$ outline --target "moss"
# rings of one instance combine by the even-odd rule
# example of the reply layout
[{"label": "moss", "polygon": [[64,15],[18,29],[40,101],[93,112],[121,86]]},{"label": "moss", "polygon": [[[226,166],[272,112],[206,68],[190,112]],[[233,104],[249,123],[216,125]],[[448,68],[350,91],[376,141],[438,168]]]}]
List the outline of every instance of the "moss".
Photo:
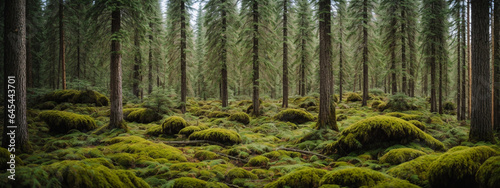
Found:
[{"label": "moss", "polygon": [[280,159],[282,157],[289,157],[293,158],[297,157],[301,157],[301,153],[296,152],[292,152],[283,150],[276,150],[278,151],[273,151],[263,154],[263,156],[264,156],[271,159]]},{"label": "moss", "polygon": [[165,134],[171,135],[179,133],[180,130],[188,126],[187,122],[181,117],[177,116],[170,116],[172,117],[167,118],[163,124],[162,125],[162,132]]},{"label": "moss", "polygon": [[45,102],[44,102],[35,106],[35,108],[43,110],[54,109],[57,105],[58,104],[54,101],[47,101]]},{"label": "moss", "polygon": [[67,133],[70,129],[75,129],[86,132],[97,128],[95,120],[89,116],[76,114],[75,113],[60,111],[48,110],[50,111],[45,111],[39,114],[40,119],[44,120],[49,126],[51,132],[63,133]]},{"label": "moss", "polygon": [[456,105],[452,102],[450,101],[446,101],[443,105],[443,109],[449,111],[454,111],[456,109]]},{"label": "moss", "polygon": [[361,96],[357,93],[349,93],[346,99],[347,102],[351,102],[362,101],[362,100]]},{"label": "moss", "polygon": [[380,100],[375,100],[371,103],[371,107],[373,108],[377,108],[378,106],[379,105],[384,102]]},{"label": "moss", "polygon": [[353,124],[341,131],[339,140],[326,146],[325,151],[327,153],[338,153],[345,154],[363,148],[368,148],[385,143],[390,143],[395,142],[403,144],[410,142],[417,139],[425,142],[430,147],[437,150],[443,150],[444,146],[441,142],[406,121],[398,118],[387,116],[375,116],[357,122]]},{"label": "moss", "polygon": [[14,157],[14,161],[12,161],[11,156],[12,155],[7,149],[0,147],[0,171],[11,168],[9,163],[16,162],[13,164],[17,167],[21,166],[19,165],[24,165],[23,161],[17,156]]},{"label": "moss", "polygon": [[309,113],[305,111],[297,109],[285,109],[287,110],[280,111],[274,118],[280,121],[290,122],[294,123],[299,124],[305,123],[309,121],[314,121],[314,117]]},{"label": "moss", "polygon": [[348,118],[346,115],[342,114],[341,114],[337,116],[337,121],[342,121]]},{"label": "moss", "polygon": [[423,123],[419,121],[415,120],[412,120],[408,121],[408,122],[414,125],[421,130],[424,131],[426,130],[426,125]]},{"label": "moss", "polygon": [[294,171],[265,186],[265,188],[282,188],[289,187],[304,188],[308,188],[319,187],[321,178],[326,174],[327,174],[327,171],[322,169],[308,168],[304,168],[306,169],[298,170]]},{"label": "moss", "polygon": [[409,99],[409,97],[402,93],[398,93],[396,94],[391,96],[389,101],[386,105],[386,109],[389,109],[393,111],[402,111],[413,110],[416,108],[408,103]]},{"label": "moss", "polygon": [[389,163],[393,165],[395,165],[412,160],[426,154],[423,152],[415,149],[407,148],[401,148],[397,149],[393,149],[388,152],[382,156],[379,160],[383,163]]},{"label": "moss", "polygon": [[371,187],[386,179],[390,178],[380,172],[369,169],[354,167],[348,167],[341,169],[332,171],[323,176],[321,180],[321,184],[334,184],[342,186],[354,187],[358,187],[365,186]]},{"label": "moss", "polygon": [[182,177],[174,180],[175,184],[174,182],[173,188],[202,188],[206,186],[207,182],[205,181],[194,178],[188,177]]},{"label": "moss", "polygon": [[198,151],[196,152],[194,157],[201,161],[206,160],[213,160],[218,158],[218,155],[215,153],[210,151],[202,150],[203,151]]},{"label": "moss", "polygon": [[242,141],[241,137],[240,136],[237,132],[231,130],[219,128],[212,128],[208,129],[192,133],[189,137],[190,140],[207,140],[222,143],[227,145],[231,145],[241,143]]},{"label": "moss", "polygon": [[236,121],[241,123],[245,125],[247,125],[250,121],[250,116],[247,114],[243,112],[236,112],[238,113],[231,114],[228,118],[229,121]]},{"label": "moss", "polygon": [[238,178],[254,179],[258,179],[258,177],[254,174],[242,168],[234,168],[230,170],[229,170],[227,174],[227,177],[231,180]]},{"label": "moss", "polygon": [[229,188],[229,186],[223,183],[219,182],[207,182],[206,186],[204,187],[207,188]]},{"label": "moss", "polygon": [[394,178],[392,178],[381,182],[374,186],[372,187],[375,188],[402,188],[400,187],[409,188],[420,188],[420,186],[415,185],[407,181]]},{"label": "moss", "polygon": [[254,167],[267,167],[270,160],[268,160],[270,159],[264,156],[257,156],[252,158],[248,161],[247,165]]},{"label": "moss", "polygon": [[428,168],[432,162],[436,160],[440,156],[436,155],[424,155],[408,162],[403,163],[387,170],[387,174],[397,178],[410,181],[411,183],[423,186],[428,183]]},{"label": "moss", "polygon": [[71,103],[85,103],[94,104],[97,106],[107,106],[109,103],[109,99],[103,95],[95,91],[89,90],[84,91],[72,90],[58,90],[60,91],[55,91],[47,94],[42,97],[39,101],[41,102],[50,101],[54,101],[58,103],[62,103],[66,102]]},{"label": "moss", "polygon": [[259,179],[263,179],[271,177],[274,173],[271,172],[271,171],[263,169],[252,169],[251,172],[256,175],[257,175]]},{"label": "moss", "polygon": [[197,170],[198,167],[200,167],[199,163],[184,162],[182,163],[177,163],[170,166],[170,170],[179,171],[184,171]]},{"label": "moss", "polygon": [[161,119],[161,117],[157,112],[152,109],[144,108],[142,108],[131,112],[127,115],[125,119],[128,121],[132,122],[145,123],[150,123]]},{"label": "moss", "polygon": [[162,134],[162,126],[160,125],[153,125],[151,126],[150,126],[147,130],[146,134],[152,136],[158,136]]},{"label": "moss", "polygon": [[109,157],[114,163],[127,168],[129,167],[133,167],[135,165],[135,161],[136,155],[131,154],[127,153],[119,153],[111,155]]},{"label": "moss", "polygon": [[420,117],[419,115],[415,115],[407,114],[399,112],[393,112],[385,114],[387,116],[397,117],[407,121],[413,120],[417,120],[421,118]]},{"label": "moss", "polygon": [[478,184],[475,180],[476,173],[479,169],[482,163],[486,161],[490,157],[498,155],[498,152],[487,146],[472,147],[474,148],[462,149],[455,151],[447,152],[442,155],[429,166],[429,182],[432,187],[474,187]]},{"label": "moss", "polygon": [[341,188],[339,185],[327,184],[323,185],[322,185],[318,188]]},{"label": "moss", "polygon": [[383,111],[388,107],[386,105],[388,104],[384,102],[382,102],[375,108],[378,109],[379,111]]},{"label": "moss", "polygon": [[179,134],[181,134],[187,137],[189,137],[192,133],[203,130],[200,127],[196,126],[188,126],[186,127],[185,127],[179,131]]},{"label": "moss", "polygon": [[110,151],[117,152],[124,152],[133,154],[137,154],[144,155],[150,157],[154,159],[164,158],[168,160],[184,162],[188,160],[182,155],[182,151],[178,150],[177,148],[160,143],[155,143],[136,136],[122,136],[120,137],[116,137],[109,140],[104,143],[110,144],[106,149]]},{"label": "moss", "polygon": [[209,118],[222,118],[230,116],[230,114],[226,112],[218,111],[214,111],[210,112],[207,116]]},{"label": "moss", "polygon": [[476,180],[481,186],[482,187],[487,188],[491,188],[498,187],[499,184],[500,186],[500,156],[494,156],[496,157],[491,157],[482,164],[477,172],[476,176]]}]

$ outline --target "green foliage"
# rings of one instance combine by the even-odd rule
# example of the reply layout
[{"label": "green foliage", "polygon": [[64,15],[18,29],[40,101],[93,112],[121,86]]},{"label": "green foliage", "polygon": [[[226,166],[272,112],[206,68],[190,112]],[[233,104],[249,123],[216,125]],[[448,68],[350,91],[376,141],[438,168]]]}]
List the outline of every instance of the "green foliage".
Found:
[{"label": "green foliage", "polygon": [[206,186],[204,187],[209,188],[229,188],[229,186],[223,183],[219,182],[207,182]]},{"label": "green foliage", "polygon": [[208,129],[192,133],[189,137],[190,140],[207,140],[217,142],[228,145],[232,145],[237,144],[242,142],[242,140],[240,136],[237,132],[231,130],[219,128],[212,128]]},{"label": "green foliage", "polygon": [[[385,111],[383,110],[387,109],[387,103],[383,102],[382,102],[377,106],[374,108],[378,109],[380,111]],[[375,106],[371,106],[373,107]]]},{"label": "green foliage", "polygon": [[142,155],[150,157],[154,159],[164,158],[164,159],[183,162],[188,160],[182,155],[182,151],[174,147],[160,143],[155,143],[136,136],[119,136],[121,137],[116,137],[104,142],[110,145],[106,147],[111,151],[118,153],[123,152]]},{"label": "green foliage", "polygon": [[500,183],[500,156],[494,156],[496,157],[491,157],[482,164],[477,172],[475,180],[482,186],[480,187],[488,188],[492,188],[497,187]]},{"label": "green foliage", "polygon": [[448,101],[443,104],[443,109],[448,111],[452,111],[456,109],[456,105],[452,102],[450,101]]},{"label": "green foliage", "polygon": [[414,125],[420,129],[420,130],[425,131],[426,129],[426,125],[423,123],[419,121],[415,120],[409,120],[408,122]]},{"label": "green foliage", "polygon": [[374,186],[380,182],[384,180],[389,178],[389,177],[379,172],[370,169],[354,167],[349,167],[341,169],[332,171],[328,173],[321,178],[321,184],[334,184],[342,186],[355,187],[367,186],[370,187]]},{"label": "green foliage", "polygon": [[273,151],[263,154],[263,156],[264,156],[271,159],[280,159],[282,157],[289,157],[293,158],[297,157],[301,157],[301,153],[288,151],[282,150],[276,150],[278,151]]},{"label": "green foliage", "polygon": [[247,125],[250,121],[250,116],[247,114],[243,112],[239,112],[231,114],[228,118],[229,121],[236,121],[241,123],[245,125]]},{"label": "green foliage", "polygon": [[401,111],[414,110],[415,108],[414,106],[410,105],[409,101],[409,97],[407,96],[403,93],[398,93],[389,97],[389,101],[386,105],[385,109],[389,109],[393,111]]},{"label": "green foliage", "polygon": [[434,160],[435,161],[439,156],[437,155],[424,155],[415,159],[398,165],[394,167],[387,170],[387,174],[400,179],[407,180],[414,184],[420,185],[422,186],[428,183],[428,168]]},{"label": "green foliage", "polygon": [[187,137],[188,137],[193,133],[199,131],[203,130],[202,129],[201,127],[197,126],[188,126],[186,127],[185,127],[179,131],[179,134],[181,134]]},{"label": "green foliage", "polygon": [[161,119],[161,117],[158,113],[151,109],[145,108],[140,108],[142,109],[138,109],[131,112],[126,116],[125,120],[132,122],[145,123],[150,123]]},{"label": "green foliage", "polygon": [[95,91],[91,90],[80,91],[78,90],[58,90],[60,91],[55,91],[47,94],[42,97],[38,100],[40,104],[41,103],[48,101],[54,101],[58,103],[62,103],[66,102],[73,103],[83,103],[94,104],[97,106],[107,106],[109,103],[109,99],[105,96]]},{"label": "green foliage", "polygon": [[227,174],[227,177],[231,180],[233,180],[237,178],[256,179],[258,179],[258,177],[254,174],[242,168],[234,168],[230,170],[229,170]]},{"label": "green foliage", "polygon": [[353,124],[341,131],[339,140],[327,146],[324,150],[328,153],[333,153],[337,152],[341,154],[346,154],[359,149],[368,148],[372,145],[375,145],[388,142],[407,143],[417,139],[423,141],[430,147],[437,150],[443,150],[444,146],[442,143],[408,122],[398,118],[387,116],[375,116],[357,122]]},{"label": "green foliage", "polygon": [[197,151],[194,156],[196,158],[201,161],[208,160],[213,160],[218,158],[218,155],[215,153],[210,151],[202,150],[201,151]]},{"label": "green foliage", "polygon": [[482,164],[490,157],[499,155],[498,152],[487,146],[479,146],[477,147],[467,148],[461,147],[456,150],[452,149],[442,155],[429,166],[429,182],[431,186],[436,187],[473,187],[478,184],[475,180],[476,174]]},{"label": "green foliage", "polygon": [[308,168],[304,168],[306,169],[297,170],[290,173],[284,176],[273,182],[266,185],[265,188],[282,188],[289,187],[306,188],[319,187],[321,178],[326,174],[327,174],[327,171],[322,169]]},{"label": "green foliage", "polygon": [[337,117],[337,121],[342,121],[348,118],[347,116],[343,114],[339,114]]},{"label": "green foliage", "polygon": [[137,156],[132,154],[126,153],[115,153],[117,154],[110,155],[109,158],[115,163],[126,168],[131,167],[135,165],[135,159]]},{"label": "green foliage", "polygon": [[397,117],[403,119],[407,121],[413,120],[417,120],[421,118],[420,117],[419,115],[415,115],[407,114],[399,112],[393,112],[385,114],[387,116]]},{"label": "green foliage", "polygon": [[153,109],[156,114],[161,114],[170,113],[170,108],[172,108],[173,104],[172,100],[170,96],[172,96],[174,92],[168,90],[161,87],[155,87],[151,93],[144,99],[144,106],[149,109]]},{"label": "green foliage", "polygon": [[290,122],[294,123],[299,124],[305,123],[309,121],[314,121],[314,117],[309,113],[305,111],[298,109],[285,109],[287,110],[280,111],[274,118],[280,121]]},{"label": "green foliage", "polygon": [[385,93],[382,89],[378,88],[371,88],[373,89],[369,89],[369,93],[374,95],[377,96],[384,96],[385,94]]},{"label": "green foliage", "polygon": [[256,167],[267,167],[270,160],[268,160],[270,159],[264,156],[257,156],[252,158],[248,161],[247,165],[248,164],[249,166]]},{"label": "green foliage", "polygon": [[44,102],[35,106],[35,108],[42,110],[54,109],[57,105],[57,103],[53,101],[47,101],[45,102]]},{"label": "green foliage", "polygon": [[362,101],[362,100],[361,96],[357,93],[348,93],[348,95],[346,99],[347,102],[353,102]]},{"label": "green foliage", "polygon": [[207,116],[209,118],[222,118],[230,116],[230,114],[226,112],[218,111],[214,111],[210,112]]},{"label": "green foliage", "polygon": [[407,148],[400,148],[396,149],[393,149],[388,152],[385,154],[379,159],[381,163],[389,163],[393,165],[395,165],[412,160],[426,154],[423,152],[415,149]]},{"label": "green foliage", "polygon": [[181,117],[177,116],[172,116],[168,118],[167,118],[163,124],[162,125],[162,132],[169,135],[178,134],[180,130],[188,126],[187,122]]},{"label": "green foliage", "polygon": [[45,111],[39,114],[39,118],[45,121],[49,126],[51,132],[62,133],[66,133],[72,129],[76,129],[80,131],[89,131],[97,128],[95,120],[89,116],[76,114],[70,112],[60,111],[48,110],[50,111]]},{"label": "green foliage", "polygon": [[[0,147],[0,171],[3,171],[9,168],[10,168],[10,164],[8,164],[8,162],[11,163],[11,154],[7,149]],[[14,160],[16,168],[17,167],[24,164],[22,160],[17,156],[15,156]]]},{"label": "green foliage", "polygon": [[150,126],[147,130],[146,134],[152,136],[158,136],[162,134],[163,134],[162,126],[160,125],[154,125]]},{"label": "green foliage", "polygon": [[374,108],[378,108],[378,104],[379,105],[384,102],[380,100],[375,100],[371,103],[371,107]]}]

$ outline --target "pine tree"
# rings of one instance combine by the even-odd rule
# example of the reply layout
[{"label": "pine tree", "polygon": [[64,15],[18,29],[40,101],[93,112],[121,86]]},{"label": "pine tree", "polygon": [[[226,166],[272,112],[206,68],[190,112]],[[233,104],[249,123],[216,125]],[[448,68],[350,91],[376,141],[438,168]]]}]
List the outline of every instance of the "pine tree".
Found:
[{"label": "pine tree", "polygon": [[283,28],[283,39],[282,43],[283,47],[283,63],[282,67],[283,71],[282,72],[283,98],[282,107],[284,108],[288,108],[288,98],[289,94],[288,93],[289,89],[288,84],[289,84],[288,73],[288,28],[289,30],[288,21],[288,11],[292,3],[288,0],[283,0],[279,3],[282,5]]},{"label": "pine tree", "polygon": [[307,79],[306,74],[310,69],[310,63],[312,60],[312,50],[313,39],[311,33],[313,32],[312,19],[312,12],[310,3],[306,0],[298,0],[296,9],[297,15],[295,20],[295,24],[297,27],[297,31],[295,31],[294,42],[296,48],[294,56],[297,56],[295,64],[298,64],[298,74],[294,74],[298,76],[298,87],[299,95],[304,96],[306,95],[306,85]]},{"label": "pine tree", "polygon": [[336,0],[337,4],[337,21],[338,25],[337,30],[338,28],[337,34],[338,32],[337,39],[338,47],[339,69],[338,73],[339,77],[339,101],[342,101],[343,92],[344,74],[344,69],[346,57],[344,41],[345,31],[344,24],[345,26],[346,8],[346,1],[344,0]]},{"label": "pine tree", "polygon": [[494,127],[495,131],[500,132],[500,0],[494,0],[494,28],[493,32],[494,44],[494,52],[493,50],[494,56],[494,116],[493,114],[494,120]]}]

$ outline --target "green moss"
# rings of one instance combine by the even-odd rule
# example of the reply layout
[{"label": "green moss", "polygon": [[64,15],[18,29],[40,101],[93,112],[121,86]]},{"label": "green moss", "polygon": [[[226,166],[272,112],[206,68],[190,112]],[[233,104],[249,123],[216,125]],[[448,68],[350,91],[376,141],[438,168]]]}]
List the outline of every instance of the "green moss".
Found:
[{"label": "green moss", "polygon": [[153,125],[151,126],[150,126],[147,130],[146,134],[152,136],[158,136],[162,134],[162,126],[160,125]]},{"label": "green moss", "polygon": [[177,163],[170,166],[170,170],[180,171],[184,171],[197,170],[197,168],[201,166],[199,163],[184,162],[182,163]]},{"label": "green moss", "polygon": [[499,184],[500,186],[500,156],[494,156],[496,157],[491,157],[482,164],[477,172],[476,177],[476,181],[482,186],[480,187],[489,188],[493,188],[498,187]]},{"label": "green moss", "polygon": [[478,184],[475,180],[476,173],[479,169],[482,163],[486,161],[490,157],[498,155],[499,153],[491,148],[487,146],[479,146],[475,147],[466,149],[460,148],[460,150],[456,151],[455,150],[447,152],[442,155],[429,166],[429,182],[432,187],[474,187]]},{"label": "green moss", "polygon": [[114,163],[127,168],[135,165],[135,159],[137,156],[132,154],[126,153],[118,153],[114,154],[109,156],[109,157]]},{"label": "green moss", "polygon": [[341,188],[339,185],[327,184],[323,185],[322,185],[318,188]]},{"label": "green moss", "polygon": [[45,102],[44,102],[35,106],[35,108],[43,110],[54,109],[57,105],[58,104],[54,101],[47,101]]},{"label": "green moss", "polygon": [[308,188],[319,187],[321,178],[326,174],[327,174],[327,171],[322,169],[308,168],[304,168],[306,169],[298,170],[294,171],[265,186],[265,188],[282,188],[289,187],[304,188]]},{"label": "green moss", "polygon": [[165,134],[171,135],[179,133],[180,130],[188,126],[187,122],[181,117],[177,116],[170,116],[172,117],[167,118],[163,124],[162,125],[162,132]]},{"label": "green moss", "polygon": [[341,169],[332,171],[328,173],[321,178],[321,184],[334,184],[342,186],[354,187],[358,187],[365,186],[371,187],[386,179],[391,178],[379,172],[370,169],[354,167],[348,167]]},{"label": "green moss", "polygon": [[386,106],[387,104],[388,103],[382,102],[377,106],[376,105],[376,109],[377,109],[382,112],[383,111],[388,107]]},{"label": "green moss", "polygon": [[119,137],[115,137],[105,142],[110,145],[105,148],[113,152],[125,152],[127,153],[143,155],[156,159],[162,158],[173,161],[184,162],[188,160],[182,155],[182,151],[178,150],[177,148],[160,143],[155,143],[136,136],[123,136]]},{"label": "green moss", "polygon": [[377,108],[378,106],[379,105],[384,102],[380,100],[375,100],[371,103],[371,107],[373,108]]},{"label": "green moss", "polygon": [[393,112],[385,114],[387,116],[397,117],[407,121],[413,120],[417,120],[421,118],[420,117],[419,115],[415,115],[407,114],[399,112]]},{"label": "green moss", "polygon": [[436,160],[440,156],[436,155],[424,155],[408,162],[403,163],[387,170],[387,174],[397,178],[410,181],[411,183],[423,186],[428,184],[428,168],[432,162]]},{"label": "green moss", "polygon": [[48,110],[50,111],[45,111],[39,114],[40,119],[44,120],[49,126],[51,132],[63,133],[67,133],[70,129],[75,129],[86,132],[97,128],[95,120],[89,116],[76,114],[75,113],[60,111]]},{"label": "green moss", "polygon": [[426,129],[426,125],[423,123],[419,121],[415,120],[412,120],[408,121],[408,122],[414,125],[420,129],[420,130],[425,131]]},{"label": "green moss", "polygon": [[237,144],[242,142],[242,140],[240,136],[237,132],[231,130],[219,128],[211,128],[209,129],[208,129],[192,133],[189,137],[189,140],[206,140],[213,141],[229,145]]},{"label": "green moss", "polygon": [[189,137],[192,133],[203,130],[200,127],[196,126],[188,126],[184,128],[179,131],[179,134],[181,134],[187,137]]},{"label": "green moss", "polygon": [[446,101],[443,105],[443,109],[449,111],[454,111],[456,109],[456,105],[452,102],[450,101]]},{"label": "green moss", "polygon": [[245,125],[247,125],[250,121],[250,116],[247,114],[243,112],[236,112],[238,113],[231,114],[228,118],[229,121],[236,121],[241,123]]},{"label": "green moss", "polygon": [[242,168],[234,168],[230,170],[229,170],[227,174],[227,177],[231,180],[238,178],[254,179],[258,179],[258,177],[254,174]]},{"label": "green moss", "polygon": [[396,94],[391,96],[389,101],[386,105],[386,109],[389,109],[393,111],[401,111],[414,110],[415,108],[415,107],[409,104],[409,97],[407,96],[403,93],[398,93]]},{"label": "green moss", "polygon": [[395,165],[412,160],[426,154],[423,152],[415,149],[407,148],[400,148],[398,149],[393,149],[388,152],[379,159],[381,163],[389,163],[393,165]]},{"label": "green moss", "polygon": [[215,153],[210,151],[202,150],[203,151],[198,151],[196,152],[194,157],[201,161],[206,160],[213,160],[218,158],[218,155]]},{"label": "green moss", "polygon": [[303,110],[295,109],[285,109],[287,110],[280,111],[274,118],[280,121],[290,122],[294,123],[299,124],[305,123],[310,121],[314,121],[314,117],[309,113]]},{"label": "green moss", "polygon": [[0,171],[2,171],[10,168],[10,164],[7,163],[16,162],[13,164],[17,167],[21,166],[19,165],[24,165],[23,161],[17,156],[14,157],[14,161],[11,161],[11,155],[12,155],[7,149],[0,147]]},{"label": "green moss", "polygon": [[268,160],[270,159],[264,156],[257,156],[252,158],[251,158],[247,164],[248,165],[254,167],[267,167],[270,160]]},{"label": "green moss", "polygon": [[209,118],[222,118],[230,116],[230,114],[226,112],[218,111],[214,111],[210,112],[207,116]]},{"label": "green moss", "polygon": [[351,102],[362,101],[362,100],[361,96],[357,93],[348,93],[348,95],[346,99],[347,102]]},{"label": "green moss", "polygon": [[395,142],[403,144],[410,142],[417,139],[425,142],[430,147],[437,150],[443,150],[444,146],[442,143],[408,122],[398,118],[387,116],[375,116],[357,122],[353,124],[341,131],[339,140],[326,146],[325,149],[326,153],[338,153],[345,154],[359,149],[366,148],[384,143],[390,143]]},{"label": "green moss", "polygon": [[337,121],[342,121],[348,118],[347,116],[343,114],[339,114],[337,117]]},{"label": "green moss", "polygon": [[372,188],[376,188],[412,188],[420,188],[420,186],[415,185],[407,181],[394,178],[392,178],[387,180],[386,180],[379,183]]},{"label": "green moss", "polygon": [[89,90],[84,91],[72,90],[58,90],[60,91],[55,91],[47,94],[42,97],[42,98],[38,100],[41,102],[50,101],[54,101],[58,103],[62,103],[66,102],[71,103],[85,103],[94,104],[97,106],[107,106],[109,103],[109,99],[103,95],[95,91]]},{"label": "green moss", "polygon": [[204,187],[207,188],[229,188],[229,186],[223,183],[219,182],[207,182],[206,186]]},{"label": "green moss", "polygon": [[205,181],[194,178],[188,177],[182,177],[174,180],[175,182],[173,186],[173,188],[202,188],[206,186],[207,182]]},{"label": "green moss", "polygon": [[142,108],[131,112],[127,115],[125,119],[128,121],[132,122],[145,123],[150,123],[161,119],[161,116],[156,112],[152,109],[144,108]]}]

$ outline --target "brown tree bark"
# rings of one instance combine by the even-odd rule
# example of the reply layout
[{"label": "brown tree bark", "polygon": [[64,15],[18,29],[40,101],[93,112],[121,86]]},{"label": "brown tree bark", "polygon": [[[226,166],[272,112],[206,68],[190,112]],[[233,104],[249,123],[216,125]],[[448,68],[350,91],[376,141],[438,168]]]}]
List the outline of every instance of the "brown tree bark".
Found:
[{"label": "brown tree bark", "polygon": [[139,85],[141,81],[141,68],[142,60],[140,48],[140,43],[139,34],[140,36],[138,29],[135,29],[134,32],[134,50],[135,48],[134,62],[135,62],[133,66],[133,81],[132,85],[133,93],[136,97],[140,97],[140,92]]},{"label": "brown tree bark", "polygon": [[253,0],[252,4],[253,26],[253,49],[252,47],[253,53],[253,67],[252,71],[253,75],[252,77],[253,85],[253,95],[252,99],[253,105],[253,110],[252,114],[255,116],[259,116],[260,114],[259,110],[260,106],[259,97],[259,41],[258,37],[259,31],[259,11],[258,6],[259,8],[258,2],[257,0]]},{"label": "brown tree bark", "polygon": [[499,132],[500,130],[500,0],[494,0],[494,26],[493,35],[495,40],[493,41],[494,45],[494,84],[494,119],[494,124],[493,126],[495,131]]},{"label": "brown tree bark", "polygon": [[288,19],[287,17],[288,13],[288,9],[287,11],[288,6],[288,2],[289,1],[285,0],[283,2],[283,90],[283,98],[282,107],[284,108],[288,108],[288,57],[288,44],[287,46],[288,39],[287,37],[288,27],[287,23]]},{"label": "brown tree bark", "polygon": [[180,6],[181,11],[180,9],[181,18],[180,16],[181,26],[181,43],[180,47],[181,57],[181,108],[180,108],[182,113],[186,113],[186,102],[187,88],[186,57],[186,38],[187,40],[186,31],[186,14],[187,14],[185,5],[186,6],[184,1],[180,1],[181,5]]},{"label": "brown tree bark", "polygon": [[221,95],[222,107],[227,107],[228,105],[228,84],[227,63],[227,30],[227,24],[226,11],[227,3],[223,0],[221,0],[221,5],[225,7],[222,10],[221,14],[222,18],[222,32],[223,34],[221,44],[222,51],[221,58],[222,63],[221,72],[221,77],[222,75],[221,82],[222,80],[221,87]]},{"label": "brown tree bark", "polygon": [[[305,96],[306,92],[305,84],[306,82],[305,70],[306,58],[305,45],[306,47],[306,40],[304,39],[302,39],[302,44],[301,49],[302,47],[301,56],[300,73],[300,82],[299,80],[300,86],[300,90],[299,88],[300,94],[301,96]],[[302,35],[303,37],[305,33],[302,33]]]},{"label": "brown tree bark", "polygon": [[153,35],[153,25],[150,21],[149,25],[151,29],[151,33],[149,35],[149,46],[148,63],[148,94],[150,94],[152,93],[153,85],[153,51],[152,47]]},{"label": "brown tree bark", "polygon": [[[457,30],[458,28],[457,37],[457,84],[457,97],[456,101],[457,109],[456,115],[457,113],[457,120],[462,120],[461,111],[461,104],[462,98],[461,94],[462,94],[461,88],[462,84],[461,79],[461,54],[460,54],[462,49],[461,46],[461,35],[463,31],[461,29],[462,26],[461,25],[462,22],[459,20],[457,24]],[[461,14],[460,16],[461,9],[458,9],[457,14],[457,19],[460,19]]]},{"label": "brown tree bark", "polygon": [[471,46],[471,42],[470,17],[471,10],[470,7],[471,0],[468,0],[467,5],[467,37],[468,57],[468,93],[468,104],[467,102],[468,108],[468,114],[467,118],[470,119],[471,117],[472,107],[471,103],[472,103],[472,64],[472,57],[471,52],[472,54]]},{"label": "brown tree bark", "polygon": [[[343,54],[343,31],[343,22],[341,12],[339,12],[339,25],[340,29],[339,36],[339,104],[341,100],[342,102],[343,88]],[[343,14],[343,11],[342,12]]]},{"label": "brown tree bark", "polygon": [[66,70],[65,51],[65,47],[64,24],[64,20],[63,22],[64,16],[64,12],[63,14],[64,8],[64,2],[65,1],[61,0],[59,2],[59,42],[60,44],[59,59],[61,67],[62,75],[62,89],[65,90],[66,88]]},{"label": "brown tree bark", "polygon": [[368,0],[364,0],[363,3],[363,86],[362,90],[363,90],[362,102],[362,106],[366,106],[367,105],[368,95],[369,91],[368,90],[369,75],[368,74],[368,31],[366,27],[368,26],[368,13],[369,15],[368,8]]},{"label": "brown tree bark", "polygon": [[491,90],[490,73],[491,69],[490,64],[490,58],[489,54],[490,50],[489,41],[489,7],[490,3],[489,0],[475,0],[471,2],[472,20],[472,38],[471,42],[472,54],[472,101],[471,126],[469,136],[469,140],[474,142],[479,141],[490,141],[494,142],[493,134],[493,130],[491,118]]},{"label": "brown tree bark", "polygon": [[402,92],[406,94],[407,95],[409,95],[408,89],[407,84],[408,86],[407,77],[406,57],[406,46],[405,35],[406,26],[405,22],[406,18],[404,7],[406,6],[402,5],[401,14],[401,20],[402,18],[401,25],[401,34],[402,32],[401,39],[401,54],[402,60],[401,64],[402,68]]},{"label": "brown tree bark", "polygon": [[[22,152],[28,152],[32,149],[29,144],[28,128],[27,124],[26,83],[26,4],[25,0],[10,0],[5,1],[4,12],[4,73],[4,100],[5,104],[4,111],[4,120],[2,142],[2,147],[7,148],[16,148],[10,152],[17,155]],[[11,131],[15,133],[15,142],[13,143],[9,140]]]},{"label": "brown tree bark", "polygon": [[[393,95],[397,93],[398,92],[397,88],[397,84],[396,65],[396,39],[394,38],[391,42],[390,46],[391,50],[391,83],[392,87],[391,92]],[[391,36],[395,36],[396,35],[397,27],[396,29],[397,20],[394,16],[391,21],[391,25],[392,27],[391,32]]]},{"label": "brown tree bark", "polygon": [[[32,52],[31,54],[32,49],[31,42],[32,39],[31,34],[32,36],[31,30],[31,26],[28,24],[26,24],[26,72],[27,80],[26,87],[28,88],[32,88],[33,86],[33,69]],[[29,24],[30,21],[28,20],[32,19],[32,15],[30,13],[29,6],[29,0],[27,0],[26,3],[26,19]]]},{"label": "brown tree bark", "polygon": [[122,91],[122,76],[121,53],[121,46],[120,42],[121,40],[120,36],[121,24],[121,11],[118,7],[120,1],[114,1],[114,6],[117,6],[112,12],[111,31],[113,37],[111,43],[111,50],[110,73],[110,100],[111,104],[109,129],[117,128],[128,129],[123,121]]},{"label": "brown tree bark", "polygon": [[461,120],[465,120],[467,117],[467,106],[466,101],[468,94],[466,85],[467,85],[466,75],[467,70],[466,59],[466,40],[468,41],[468,38],[466,39],[466,33],[465,35],[466,30],[465,13],[466,12],[465,7],[465,3],[462,7],[462,16],[461,14],[462,20],[462,27],[461,31],[462,31],[461,35],[463,40],[462,39],[461,44],[462,54],[461,52],[462,58],[461,57],[462,64],[461,68],[462,72],[462,81],[461,86],[462,84],[461,105]]}]

